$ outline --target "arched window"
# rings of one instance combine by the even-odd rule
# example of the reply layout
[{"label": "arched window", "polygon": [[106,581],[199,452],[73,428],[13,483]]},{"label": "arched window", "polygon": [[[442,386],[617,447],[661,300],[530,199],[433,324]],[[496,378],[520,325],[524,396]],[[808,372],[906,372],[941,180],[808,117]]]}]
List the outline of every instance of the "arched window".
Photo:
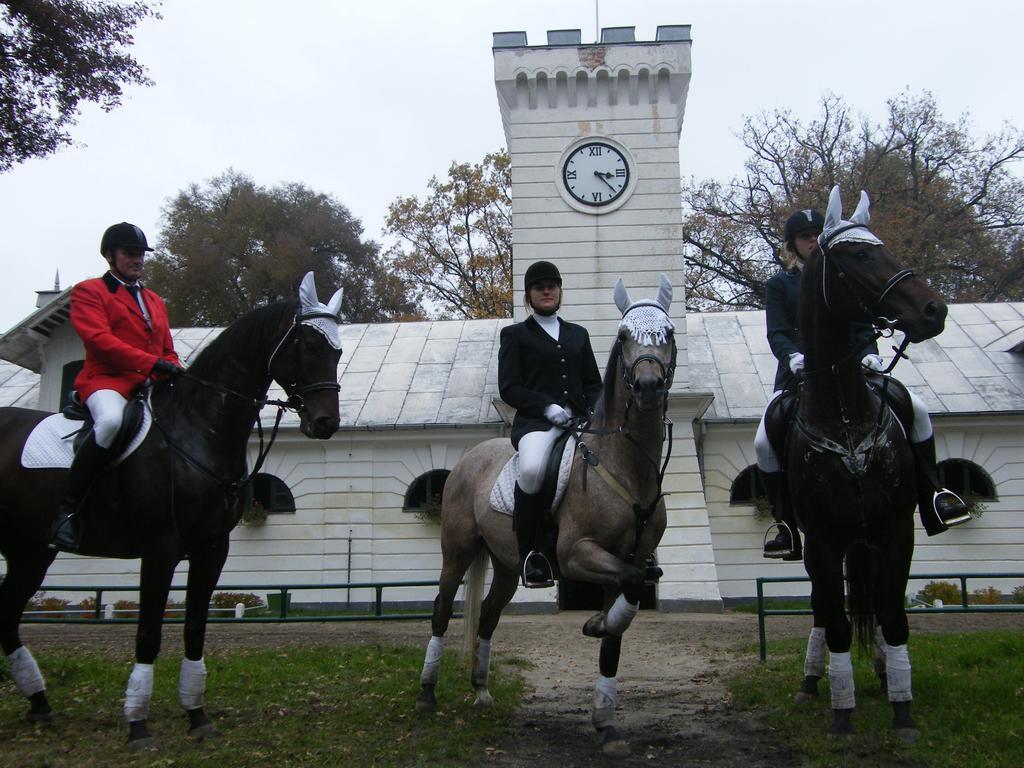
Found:
[{"label": "arched window", "polygon": [[730,491],[730,504],[755,504],[757,500],[766,498],[766,494],[756,465],[750,465],[740,472],[733,482]]},{"label": "arched window", "polygon": [[293,496],[287,485],[279,478],[270,474],[258,473],[253,480],[253,506],[259,505],[265,515],[280,514],[294,514],[296,510]]},{"label": "arched window", "polygon": [[948,459],[938,463],[938,474],[942,484],[965,499],[969,497],[984,501],[993,501],[997,499],[994,482],[982,467],[968,460],[962,459]]},{"label": "arched window", "polygon": [[436,469],[417,477],[410,485],[406,493],[403,506],[403,511],[433,518],[439,518],[441,505],[442,492],[447,478],[450,473],[447,469]]}]

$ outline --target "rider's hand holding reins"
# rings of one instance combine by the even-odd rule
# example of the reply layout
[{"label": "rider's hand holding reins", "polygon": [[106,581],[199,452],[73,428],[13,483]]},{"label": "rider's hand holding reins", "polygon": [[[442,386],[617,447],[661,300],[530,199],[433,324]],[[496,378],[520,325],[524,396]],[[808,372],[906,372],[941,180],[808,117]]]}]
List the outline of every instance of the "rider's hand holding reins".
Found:
[{"label": "rider's hand holding reins", "polygon": [[560,406],[556,404],[551,404],[546,407],[544,411],[544,415],[547,420],[556,426],[561,427],[568,425],[571,419],[570,413]]},{"label": "rider's hand holding reins", "polygon": [[790,355],[788,364],[791,371],[794,375],[798,375],[802,373],[805,367],[804,360],[804,355],[801,353],[794,353]]},{"label": "rider's hand holding reins", "polygon": [[156,374],[162,374],[173,378],[185,372],[185,369],[165,359],[158,359],[151,370],[151,375]]},{"label": "rider's hand holding reins", "polygon": [[861,362],[864,367],[870,370],[878,372],[884,372],[884,365],[880,355],[873,354],[869,354],[864,356]]}]

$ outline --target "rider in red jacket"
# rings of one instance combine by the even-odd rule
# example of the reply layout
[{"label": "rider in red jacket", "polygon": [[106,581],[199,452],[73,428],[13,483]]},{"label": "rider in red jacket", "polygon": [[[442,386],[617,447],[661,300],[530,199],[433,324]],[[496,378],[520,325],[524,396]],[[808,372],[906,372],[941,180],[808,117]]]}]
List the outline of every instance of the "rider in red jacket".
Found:
[{"label": "rider in red jacket", "polygon": [[83,281],[72,288],[70,318],[85,347],[85,362],[74,383],[79,398],[89,410],[94,422],[93,431],[79,449],[70,468],[65,496],[51,531],[51,546],[66,551],[77,551],[79,528],[77,517],[78,506],[98,470],[109,461],[112,443],[121,425],[124,408],[129,398],[150,378],[174,375],[181,371],[179,358],[174,350],[167,313],[162,298],[139,283],[145,252],[152,251],[141,228],[123,221],[108,228],[101,239],[101,252],[111,268],[102,277]]}]

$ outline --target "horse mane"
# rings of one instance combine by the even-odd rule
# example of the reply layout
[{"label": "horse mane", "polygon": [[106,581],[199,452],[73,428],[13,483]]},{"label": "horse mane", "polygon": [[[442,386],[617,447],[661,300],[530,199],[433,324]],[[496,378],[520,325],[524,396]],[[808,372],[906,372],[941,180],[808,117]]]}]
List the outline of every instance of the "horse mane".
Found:
[{"label": "horse mane", "polygon": [[210,379],[217,370],[230,358],[249,360],[269,356],[268,342],[287,320],[293,317],[297,309],[297,301],[287,300],[277,302],[257,308],[244,315],[226,328],[212,341],[204,347],[188,369],[190,373],[200,378]]},{"label": "horse mane", "polygon": [[617,338],[610,351],[602,383],[602,394],[595,407],[594,421],[597,425],[605,423],[606,416],[613,411],[614,407],[613,395],[614,391],[614,383],[619,375],[618,366],[621,355],[621,340]]}]

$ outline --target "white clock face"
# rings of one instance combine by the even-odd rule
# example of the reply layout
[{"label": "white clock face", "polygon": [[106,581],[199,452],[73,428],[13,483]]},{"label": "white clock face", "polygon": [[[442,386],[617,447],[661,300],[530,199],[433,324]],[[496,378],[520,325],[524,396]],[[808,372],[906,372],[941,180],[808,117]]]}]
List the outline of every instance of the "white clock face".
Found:
[{"label": "white clock face", "polygon": [[618,199],[626,189],[630,178],[630,169],[628,161],[619,150],[603,142],[595,141],[580,145],[567,157],[563,165],[562,178],[566,191],[576,200],[587,206],[599,207],[607,205]]}]

